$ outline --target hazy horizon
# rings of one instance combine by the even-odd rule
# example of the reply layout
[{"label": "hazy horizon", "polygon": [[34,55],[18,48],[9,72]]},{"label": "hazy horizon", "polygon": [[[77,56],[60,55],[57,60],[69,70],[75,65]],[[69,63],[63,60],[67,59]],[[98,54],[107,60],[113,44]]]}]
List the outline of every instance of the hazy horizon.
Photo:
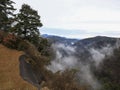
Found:
[{"label": "hazy horizon", "polygon": [[33,9],[37,10],[39,14],[41,17],[41,22],[43,23],[43,27],[41,28],[40,29],[41,34],[44,34],[57,35],[72,38],[84,38],[98,36],[99,36],[120,37],[120,1],[116,0],[73,0],[54,0],[50,1],[46,0],[24,0],[20,1],[16,0],[12,0],[17,4],[14,4],[15,8],[20,9],[21,5],[24,3],[30,5]]}]

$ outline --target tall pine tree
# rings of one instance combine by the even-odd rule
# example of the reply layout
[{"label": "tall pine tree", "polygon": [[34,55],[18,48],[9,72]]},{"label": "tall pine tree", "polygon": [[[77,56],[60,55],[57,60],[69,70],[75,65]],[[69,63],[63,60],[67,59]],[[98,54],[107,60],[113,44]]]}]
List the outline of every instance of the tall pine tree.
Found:
[{"label": "tall pine tree", "polygon": [[40,34],[38,27],[41,27],[42,25],[41,21],[40,20],[40,16],[39,16],[37,11],[33,9],[28,5],[27,4],[23,4],[21,9],[20,10],[19,14],[18,12],[17,19],[18,21],[15,27],[16,34],[22,38],[25,39],[29,40],[29,41],[34,43],[34,41],[35,41],[39,42],[35,39],[39,39],[38,38]]},{"label": "tall pine tree", "polygon": [[12,24],[14,20],[14,16],[16,16],[12,13],[17,9],[15,9],[13,5],[12,5],[14,2],[10,0],[0,0],[0,30],[4,30],[7,31],[11,28],[11,24]]}]

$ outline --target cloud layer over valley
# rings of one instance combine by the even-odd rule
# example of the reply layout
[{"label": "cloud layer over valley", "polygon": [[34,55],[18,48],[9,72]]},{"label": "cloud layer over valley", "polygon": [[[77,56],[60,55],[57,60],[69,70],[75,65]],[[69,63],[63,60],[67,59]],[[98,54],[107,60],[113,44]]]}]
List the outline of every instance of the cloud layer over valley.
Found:
[{"label": "cloud layer over valley", "polygon": [[[47,70],[48,69],[55,73],[55,72],[60,71],[62,72],[68,69],[76,69],[78,71],[77,74],[78,79],[81,84],[87,84],[91,86],[92,88],[92,90],[96,90],[100,88],[101,88],[102,85],[101,84],[97,79],[92,71],[93,71],[92,69],[93,67],[97,69],[99,69],[100,62],[101,63],[102,63],[104,59],[111,56],[114,50],[114,49],[118,48],[120,44],[119,45],[119,40],[112,46],[109,44],[106,45],[101,48],[97,48],[93,47],[84,46],[87,51],[87,52],[82,51],[82,52],[77,53],[78,49],[77,46],[73,45],[74,46],[62,44],[60,43],[56,43],[52,45],[53,51],[54,49],[55,57],[51,62],[51,64],[47,66]],[[82,55],[84,55],[84,56],[86,60],[82,60],[84,59]],[[87,54],[88,52],[88,56]]]}]

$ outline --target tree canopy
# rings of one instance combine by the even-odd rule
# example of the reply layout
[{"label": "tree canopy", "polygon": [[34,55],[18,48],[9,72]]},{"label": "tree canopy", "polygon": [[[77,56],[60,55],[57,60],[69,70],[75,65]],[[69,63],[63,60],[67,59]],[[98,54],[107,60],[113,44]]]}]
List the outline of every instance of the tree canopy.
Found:
[{"label": "tree canopy", "polygon": [[14,16],[16,16],[12,13],[17,9],[15,9],[13,5],[12,5],[14,2],[10,0],[0,0],[0,30],[5,30],[6,31],[10,29],[11,28],[11,24],[12,24],[14,20]]},{"label": "tree canopy", "polygon": [[40,33],[38,28],[42,26],[42,24],[40,20],[40,16],[39,16],[37,11],[33,9],[28,5],[27,4],[23,4],[16,18],[17,18],[17,23],[15,27],[15,31],[17,35],[25,39],[30,40],[33,38],[36,39],[36,37],[39,37]]}]

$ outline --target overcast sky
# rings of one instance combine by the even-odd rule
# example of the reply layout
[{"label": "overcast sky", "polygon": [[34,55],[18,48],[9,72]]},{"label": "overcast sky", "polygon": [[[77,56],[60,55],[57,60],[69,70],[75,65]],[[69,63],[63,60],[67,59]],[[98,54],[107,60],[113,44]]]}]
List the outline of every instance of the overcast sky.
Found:
[{"label": "overcast sky", "polygon": [[44,33],[48,34],[59,35],[72,38],[83,38],[101,35],[106,36],[116,37],[120,37],[120,0],[12,0],[16,3],[14,6],[19,9],[23,3],[28,4],[34,9],[38,11],[40,16],[41,16],[41,22],[42,22],[44,26],[41,28],[40,27],[40,31],[43,35]]}]

